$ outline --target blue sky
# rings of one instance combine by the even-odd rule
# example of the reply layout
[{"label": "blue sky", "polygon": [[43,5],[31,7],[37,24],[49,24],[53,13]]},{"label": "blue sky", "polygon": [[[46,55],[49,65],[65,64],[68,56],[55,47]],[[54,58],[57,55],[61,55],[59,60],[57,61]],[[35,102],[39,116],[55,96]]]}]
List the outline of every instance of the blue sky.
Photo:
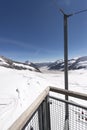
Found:
[{"label": "blue sky", "polygon": [[[12,59],[22,61],[29,60],[34,62],[47,61],[54,61],[58,59],[63,58],[63,46],[64,42],[63,37],[63,18],[62,14],[58,12],[54,3],[53,0],[0,0],[0,55],[3,55]],[[84,13],[76,15],[73,16],[68,19],[68,30],[69,36],[68,34],[69,52],[69,58],[74,57],[80,56],[87,55],[87,12],[84,12]],[[87,0],[56,0],[56,4],[66,12],[67,14],[75,12],[80,10],[87,9]]]}]

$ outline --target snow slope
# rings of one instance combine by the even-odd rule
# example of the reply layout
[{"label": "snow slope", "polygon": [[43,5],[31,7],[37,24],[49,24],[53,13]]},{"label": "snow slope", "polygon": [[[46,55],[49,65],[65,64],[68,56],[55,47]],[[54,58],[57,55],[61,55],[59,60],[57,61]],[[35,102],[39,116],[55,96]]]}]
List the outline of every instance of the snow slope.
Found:
[{"label": "snow slope", "polygon": [[[64,73],[59,71],[57,73],[56,71],[53,73],[42,73],[26,70],[18,70],[7,68],[0,66],[0,130],[7,130],[12,123],[30,106],[44,89],[48,86],[52,86],[62,88],[64,88]],[[71,90],[87,93],[87,70],[77,70],[75,71],[70,71],[69,74],[69,89]],[[87,106],[87,105],[86,101],[81,103]],[[74,100],[73,98],[72,100]]]},{"label": "snow slope", "polygon": [[20,70],[27,70],[36,71],[40,72],[40,70],[32,63],[29,64],[15,61],[12,60],[3,56],[0,56],[0,66],[3,66],[9,68]]},{"label": "snow slope", "polygon": [[43,91],[46,86],[45,82],[46,82],[42,77],[41,79],[39,75],[37,78],[38,73],[32,72],[28,70],[25,71],[23,70],[20,71],[3,67],[0,67],[0,130],[4,130],[8,128],[15,120],[16,119],[20,116],[23,111],[27,109],[27,108],[36,98],[40,93],[41,92]]}]

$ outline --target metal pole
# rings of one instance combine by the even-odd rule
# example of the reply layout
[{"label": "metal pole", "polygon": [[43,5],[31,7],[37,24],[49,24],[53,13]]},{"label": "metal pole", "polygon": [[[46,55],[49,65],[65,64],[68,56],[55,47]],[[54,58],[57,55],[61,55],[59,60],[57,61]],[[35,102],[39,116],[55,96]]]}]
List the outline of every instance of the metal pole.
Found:
[{"label": "metal pole", "polygon": [[[68,90],[68,29],[67,20],[69,16],[65,14],[64,15],[64,65],[65,63],[64,67],[64,71],[65,85],[65,89]],[[65,130],[69,130],[69,115],[68,110],[69,112],[68,108],[68,104],[65,104],[65,124],[64,128]],[[68,95],[65,95],[65,100],[68,100]]]},{"label": "metal pole", "polygon": [[[64,70],[65,76],[65,89],[68,90],[68,31],[67,20],[68,16],[64,14],[64,59],[65,67],[64,68],[65,72]],[[68,100],[68,96],[67,95],[65,99]]]}]

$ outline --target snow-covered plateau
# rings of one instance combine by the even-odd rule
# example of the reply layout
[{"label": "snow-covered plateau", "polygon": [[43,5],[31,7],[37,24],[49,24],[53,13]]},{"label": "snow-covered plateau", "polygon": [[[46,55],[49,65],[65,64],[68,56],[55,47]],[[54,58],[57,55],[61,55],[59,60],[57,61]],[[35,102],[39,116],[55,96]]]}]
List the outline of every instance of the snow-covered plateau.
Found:
[{"label": "snow-covered plateau", "polygon": [[[64,88],[64,72],[62,71],[46,71],[43,73],[34,71],[26,70],[20,70],[9,68],[5,68],[7,67],[0,66],[0,130],[7,130],[20,115],[30,106],[46,87],[51,86],[57,87],[60,88]],[[83,93],[87,93],[87,69],[80,69],[78,70],[70,70],[69,73],[69,90],[73,90],[74,91]],[[87,106],[87,102],[86,101],[84,102],[80,102],[80,104]],[[71,100],[75,101],[74,100],[73,97]]]}]

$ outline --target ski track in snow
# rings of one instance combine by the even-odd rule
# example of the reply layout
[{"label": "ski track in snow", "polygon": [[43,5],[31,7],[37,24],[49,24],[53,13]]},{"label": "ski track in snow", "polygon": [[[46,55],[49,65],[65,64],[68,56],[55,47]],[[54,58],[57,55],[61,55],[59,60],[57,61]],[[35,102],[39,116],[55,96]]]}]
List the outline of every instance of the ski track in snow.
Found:
[{"label": "ski track in snow", "polygon": [[[9,69],[2,67],[0,67],[0,80],[1,78],[0,85],[0,130],[6,130],[29,106],[47,86],[52,86],[60,88],[64,88],[64,73],[59,71],[53,72],[54,73],[50,72],[40,73],[27,70],[15,70]],[[77,70],[79,71],[70,71],[69,74],[69,90],[77,91],[77,93],[79,89],[79,92],[87,93],[87,81],[86,79],[87,75],[87,71],[81,70]],[[87,104],[86,102],[82,102],[82,104],[86,105]],[[60,94],[55,94],[56,96],[60,97]],[[70,100],[74,101],[73,97],[72,99],[71,97]],[[81,102],[79,100],[75,100],[77,103],[78,101]],[[52,95],[54,95],[53,93],[49,93]],[[62,98],[65,96],[61,96]]]}]

